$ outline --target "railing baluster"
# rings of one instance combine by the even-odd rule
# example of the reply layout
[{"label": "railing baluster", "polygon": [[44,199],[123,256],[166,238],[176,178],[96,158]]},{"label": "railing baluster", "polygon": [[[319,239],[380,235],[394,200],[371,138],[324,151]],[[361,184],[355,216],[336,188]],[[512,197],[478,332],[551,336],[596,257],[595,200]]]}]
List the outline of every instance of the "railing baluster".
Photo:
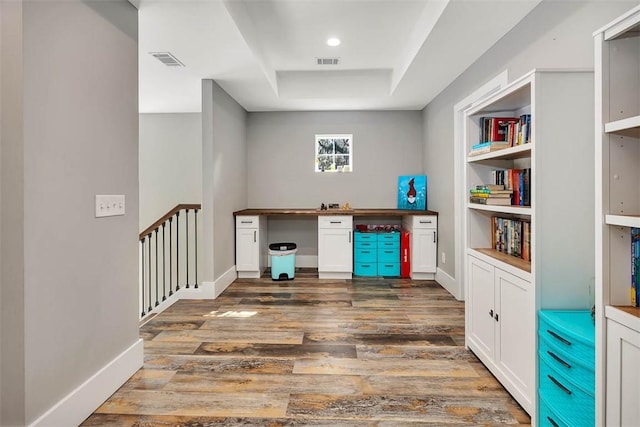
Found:
[{"label": "railing baluster", "polygon": [[197,207],[194,211],[194,219],[195,223],[194,227],[195,233],[195,288],[198,288],[198,281],[197,277],[198,273],[198,250],[197,237],[198,233],[197,222],[197,216],[198,210]]},{"label": "railing baluster", "polygon": [[189,281],[189,222],[188,217],[189,209],[185,209],[185,218],[186,224],[185,228],[186,232],[185,231],[186,237],[185,235],[186,245],[186,288],[190,288]]},{"label": "railing baluster", "polygon": [[149,241],[148,262],[148,272],[149,272],[148,276],[149,302],[148,313],[150,313],[151,312],[153,308],[151,304],[152,295],[151,286],[151,249],[152,233],[149,233],[148,238],[149,236]]},{"label": "railing baluster", "polygon": [[179,219],[180,211],[176,212],[176,292],[180,289],[179,282]]},{"label": "railing baluster", "polygon": [[145,276],[144,271],[145,273],[144,263],[145,245],[146,237],[143,237],[141,241],[142,257],[141,255],[142,263],[141,261],[142,275],[141,288],[142,304],[142,308],[141,317],[144,317],[146,313],[145,310],[145,298],[144,294],[145,290],[144,291]]},{"label": "railing baluster", "polygon": [[172,281],[172,250],[173,252],[172,243],[172,219],[174,218],[169,218],[169,272],[169,296],[173,296]]},{"label": "railing baluster", "polygon": [[159,241],[158,236],[158,232],[159,228],[156,228],[155,231],[156,236],[155,257],[155,288],[156,292],[155,297],[155,305],[156,307],[159,305],[158,296],[159,298],[158,283],[158,278],[159,280],[158,273],[158,243]]},{"label": "railing baluster", "polygon": [[165,223],[163,223],[162,226],[162,238],[163,242],[162,255],[162,262],[163,284],[163,296],[162,301],[166,301],[166,277],[165,272],[166,274],[165,252],[166,245],[165,232]]}]

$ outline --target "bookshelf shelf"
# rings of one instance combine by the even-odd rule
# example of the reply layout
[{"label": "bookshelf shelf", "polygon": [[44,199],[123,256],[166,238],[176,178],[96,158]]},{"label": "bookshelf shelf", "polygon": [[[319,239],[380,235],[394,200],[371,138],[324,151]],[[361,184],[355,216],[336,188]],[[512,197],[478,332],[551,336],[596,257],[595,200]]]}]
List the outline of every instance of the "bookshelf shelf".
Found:
[{"label": "bookshelf shelf", "polygon": [[[589,185],[571,185],[570,191],[563,189],[578,177],[588,183],[594,178],[593,159],[584,148],[584,142],[593,140],[593,73],[584,71],[533,71],[483,100],[467,111],[464,124],[466,137],[464,179],[468,191],[483,185],[509,182],[513,188],[514,198],[527,200],[531,206],[513,205],[485,205],[467,202],[463,211],[465,230],[465,343],[478,357],[532,417],[532,424],[537,422],[537,310],[542,309],[590,309],[592,304],[589,298],[594,269],[593,260],[593,188]],[[488,134],[494,135],[498,125],[498,135],[514,136],[508,123],[517,118],[522,129],[523,122],[528,132],[528,143],[474,156],[467,155]],[[531,254],[529,261],[495,250],[495,240],[511,248],[523,242],[519,252]],[[488,312],[499,313],[499,323],[486,316]],[[508,360],[499,355],[509,354]]]},{"label": "bookshelf shelf", "polygon": [[485,205],[473,203],[468,203],[468,207],[471,209],[476,209],[476,210],[492,212],[509,214],[531,216],[531,207],[527,206],[521,206],[489,205]]},{"label": "bookshelf shelf", "polygon": [[[638,413],[637,404],[640,400],[638,369],[640,365],[640,308],[633,306],[634,282],[632,252],[632,228],[640,228],[640,191],[637,186],[640,179],[640,104],[638,96],[640,90],[640,5],[609,24],[594,34],[596,86],[595,121],[595,180],[596,198],[595,213],[596,235],[595,261],[596,313],[596,425],[636,425]],[[628,211],[637,215],[627,215]]]},{"label": "bookshelf shelf", "polygon": [[529,143],[507,148],[496,151],[479,155],[471,156],[468,157],[468,163],[487,161],[488,160],[499,160],[504,159],[509,160],[527,158],[531,156],[531,148],[533,144]]},{"label": "bookshelf shelf", "polygon": [[640,215],[613,215],[607,214],[609,215],[605,215],[605,223],[609,225],[640,228]]},{"label": "bookshelf shelf", "polygon": [[640,129],[640,115],[611,122],[604,123],[605,133],[613,133],[631,130]]}]

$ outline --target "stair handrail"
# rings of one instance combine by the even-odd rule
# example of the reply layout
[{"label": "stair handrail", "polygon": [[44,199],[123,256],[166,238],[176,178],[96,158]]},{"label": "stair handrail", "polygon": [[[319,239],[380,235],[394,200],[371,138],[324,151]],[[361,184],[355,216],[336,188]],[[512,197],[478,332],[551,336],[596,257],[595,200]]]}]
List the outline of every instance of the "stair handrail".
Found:
[{"label": "stair handrail", "polygon": [[145,229],[144,231],[139,234],[139,240],[142,240],[158,228],[170,218],[171,218],[178,212],[182,210],[188,209],[190,210],[194,209],[201,210],[201,204],[178,204],[150,226]]}]

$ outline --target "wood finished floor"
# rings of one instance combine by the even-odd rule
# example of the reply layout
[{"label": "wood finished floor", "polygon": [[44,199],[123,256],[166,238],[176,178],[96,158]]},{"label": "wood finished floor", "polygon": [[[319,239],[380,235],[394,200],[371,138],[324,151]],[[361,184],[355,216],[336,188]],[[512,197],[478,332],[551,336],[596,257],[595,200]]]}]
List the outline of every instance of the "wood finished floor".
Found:
[{"label": "wood finished floor", "polygon": [[320,281],[312,273],[296,272],[295,281],[273,283],[269,278],[236,280],[217,300],[181,300],[143,326],[140,331],[145,351],[144,366],[88,419],[81,426],[191,427],[224,426],[357,426],[530,424],[530,418],[470,351],[464,349],[464,304],[457,301],[435,282],[380,278]]}]

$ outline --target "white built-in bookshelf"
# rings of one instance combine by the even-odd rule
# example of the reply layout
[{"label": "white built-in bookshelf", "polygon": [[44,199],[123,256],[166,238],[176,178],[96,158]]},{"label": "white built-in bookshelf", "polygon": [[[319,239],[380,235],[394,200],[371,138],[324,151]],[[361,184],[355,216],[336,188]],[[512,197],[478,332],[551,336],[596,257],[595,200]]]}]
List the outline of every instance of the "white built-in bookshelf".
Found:
[{"label": "white built-in bookshelf", "polygon": [[[594,193],[592,185],[594,152],[590,142],[593,138],[593,73],[589,71],[534,70],[473,106],[466,112],[465,135],[468,150],[481,139],[483,117],[515,117],[531,114],[529,142],[485,154],[468,156],[464,173],[468,190],[478,185],[493,183],[493,170],[531,169],[529,206],[501,206],[476,204],[468,201],[464,210],[465,246],[466,344],[492,372],[530,415],[536,420],[537,370],[537,309],[589,309],[594,301],[594,257],[593,215]],[[530,223],[530,261],[496,250],[494,243],[496,234],[492,229],[493,217]]]},{"label": "white built-in bookshelf", "polygon": [[597,291],[596,310],[596,424],[601,425],[636,425],[640,416],[640,318],[640,308],[632,307],[631,292],[632,279],[631,260],[631,228],[640,228],[640,7],[636,7],[595,33],[596,110],[595,115],[595,171],[596,205],[595,209],[596,255],[596,287]]}]

